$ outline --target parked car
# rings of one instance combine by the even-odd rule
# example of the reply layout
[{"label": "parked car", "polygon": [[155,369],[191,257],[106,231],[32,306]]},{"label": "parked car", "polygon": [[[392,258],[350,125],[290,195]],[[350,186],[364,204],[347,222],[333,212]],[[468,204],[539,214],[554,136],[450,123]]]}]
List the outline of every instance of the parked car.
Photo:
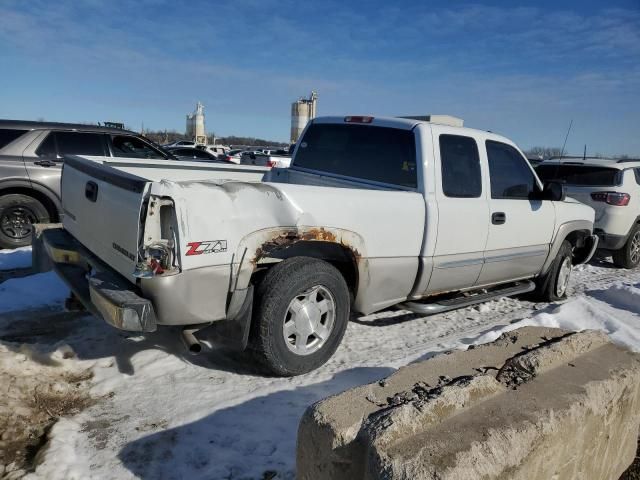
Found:
[{"label": "parked car", "polygon": [[267,166],[268,166],[268,156],[263,152],[259,150],[251,150],[242,152],[240,160],[242,165]]},{"label": "parked car", "polygon": [[599,248],[611,253],[615,265],[622,268],[634,268],[640,265],[640,160],[618,160],[591,158],[550,159],[535,168],[542,180],[563,182],[568,195],[594,208],[596,212],[595,221],[595,233],[600,237]]},{"label": "parked car", "polygon": [[220,145],[198,145],[197,148],[204,150],[218,157],[222,155],[225,155],[230,149],[229,147]]},{"label": "parked car", "polygon": [[291,163],[291,155],[285,150],[280,149],[271,151],[271,153],[267,155],[267,159],[266,165],[270,167],[281,168],[288,168]]},{"label": "parked car", "polygon": [[241,164],[242,160],[242,150],[238,149],[233,149],[235,150],[230,150],[225,153],[218,156],[218,159],[223,161],[232,163],[237,164]]},{"label": "parked car", "polygon": [[[531,292],[547,302],[566,297],[572,266],[590,260],[598,241],[593,233],[594,209],[564,196],[560,184],[542,184],[520,150],[508,139],[489,132],[407,119],[362,117],[326,117],[313,119],[305,129],[289,169],[266,170],[254,167],[183,169],[179,162],[169,162],[161,169],[135,160],[68,159],[62,181],[65,215],[62,227],[39,226],[34,247],[34,265],[43,272],[52,264],[86,307],[115,327],[132,331],[153,331],[161,325],[183,325],[183,341],[193,350],[200,350],[193,331],[210,325],[215,337],[231,348],[250,349],[267,368],[279,375],[296,375],[315,369],[329,359],[342,340],[351,311],[367,314],[395,305],[420,314],[437,313],[503,296]],[[88,185],[95,185],[99,202],[84,195]]]},{"label": "parked car", "polygon": [[60,198],[60,177],[64,156],[77,154],[122,157],[172,159],[172,156],[136,133],[121,129],[79,124],[0,120],[0,248],[14,248],[31,244],[32,223],[57,222],[62,218],[63,211]]},{"label": "parked car", "polygon": [[175,141],[171,143],[163,145],[162,144],[163,148],[167,148],[186,147],[190,147],[194,148],[198,146],[195,141],[191,141],[181,140],[179,141]]},{"label": "parked car", "polygon": [[189,160],[202,161],[219,162],[218,157],[204,149],[187,147],[174,147],[165,149],[180,160]]}]

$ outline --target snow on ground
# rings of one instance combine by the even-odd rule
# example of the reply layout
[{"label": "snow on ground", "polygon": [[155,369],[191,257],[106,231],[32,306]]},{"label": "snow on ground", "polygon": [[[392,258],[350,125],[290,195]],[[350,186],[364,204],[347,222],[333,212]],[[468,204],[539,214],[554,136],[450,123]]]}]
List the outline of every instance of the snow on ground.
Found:
[{"label": "snow on ground", "polygon": [[[570,300],[560,304],[535,304],[524,300],[504,299],[428,318],[393,310],[351,320],[341,347],[325,366],[304,376],[285,379],[259,376],[243,356],[213,348],[198,356],[188,356],[175,331],[165,329],[150,335],[136,336],[119,331],[88,315],[61,313],[58,306],[66,294],[56,287],[55,277],[34,275],[0,283],[0,327],[0,340],[14,349],[24,343],[36,346],[44,354],[55,352],[63,344],[68,344],[77,355],[72,361],[82,366],[91,365],[93,374],[91,393],[97,402],[78,414],[60,419],[52,428],[48,446],[40,455],[40,463],[30,479],[138,478],[149,479],[208,478],[252,479],[269,477],[271,471],[279,478],[294,478],[296,433],[299,419],[306,408],[315,401],[355,385],[380,379],[399,367],[450,349],[490,341],[505,331],[525,325],[557,326],[574,330],[594,327],[608,332],[612,339],[640,351],[640,271],[615,270],[606,262],[580,267],[575,271]],[[43,279],[50,283],[46,294],[53,307],[19,313],[12,300],[5,300],[5,292],[33,291],[33,303],[44,292]]]},{"label": "snow on ground", "polygon": [[37,274],[22,278],[12,278],[0,283],[0,313],[25,309],[48,305],[63,305],[65,298],[69,295],[69,290],[66,286],[53,271],[45,273]]},{"label": "snow on ground", "polygon": [[31,246],[27,246],[11,250],[6,250],[0,249],[0,270],[10,270],[31,267]]}]

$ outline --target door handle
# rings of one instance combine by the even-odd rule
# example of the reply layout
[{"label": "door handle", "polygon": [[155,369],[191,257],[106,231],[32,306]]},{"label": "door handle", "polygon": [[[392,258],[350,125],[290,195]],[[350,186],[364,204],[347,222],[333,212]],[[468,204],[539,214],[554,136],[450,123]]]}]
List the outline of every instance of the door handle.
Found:
[{"label": "door handle", "polygon": [[493,213],[491,218],[492,224],[497,225],[501,225],[505,223],[506,221],[506,214],[503,212],[497,212]]},{"label": "door handle", "polygon": [[85,187],[85,196],[88,200],[92,202],[96,202],[98,194],[98,186],[95,182],[91,181],[88,181]]},{"label": "door handle", "polygon": [[52,167],[57,165],[56,162],[49,160],[38,160],[40,161],[35,161],[34,164],[45,167]]}]

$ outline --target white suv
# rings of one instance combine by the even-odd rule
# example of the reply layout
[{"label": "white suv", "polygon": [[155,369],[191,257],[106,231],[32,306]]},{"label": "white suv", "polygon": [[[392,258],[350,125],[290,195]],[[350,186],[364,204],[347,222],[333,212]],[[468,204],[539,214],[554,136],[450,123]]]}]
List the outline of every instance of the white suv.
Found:
[{"label": "white suv", "polygon": [[565,184],[567,195],[593,207],[596,212],[594,232],[600,237],[599,249],[611,251],[614,263],[617,267],[634,268],[640,264],[640,160],[618,160],[595,158],[567,158],[547,160],[535,168],[542,181],[559,181]]}]

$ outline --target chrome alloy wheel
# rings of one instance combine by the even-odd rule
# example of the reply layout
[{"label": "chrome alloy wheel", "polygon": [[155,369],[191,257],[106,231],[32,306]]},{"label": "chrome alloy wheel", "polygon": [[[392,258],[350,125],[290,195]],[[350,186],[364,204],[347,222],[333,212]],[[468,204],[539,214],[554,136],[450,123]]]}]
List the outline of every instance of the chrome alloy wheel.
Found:
[{"label": "chrome alloy wheel", "polygon": [[335,301],[329,290],[322,286],[317,285],[297,296],[290,302],[286,312],[283,327],[283,332],[285,343],[290,351],[300,356],[309,355],[319,350],[326,342],[330,336],[335,323],[336,307]]},{"label": "chrome alloy wheel", "polygon": [[630,259],[632,264],[638,264],[640,261],[640,231],[637,231],[634,235],[631,240],[630,251]]},{"label": "chrome alloy wheel", "polygon": [[565,257],[559,269],[556,286],[556,296],[561,297],[566,293],[570,278],[572,267],[571,258]]}]

